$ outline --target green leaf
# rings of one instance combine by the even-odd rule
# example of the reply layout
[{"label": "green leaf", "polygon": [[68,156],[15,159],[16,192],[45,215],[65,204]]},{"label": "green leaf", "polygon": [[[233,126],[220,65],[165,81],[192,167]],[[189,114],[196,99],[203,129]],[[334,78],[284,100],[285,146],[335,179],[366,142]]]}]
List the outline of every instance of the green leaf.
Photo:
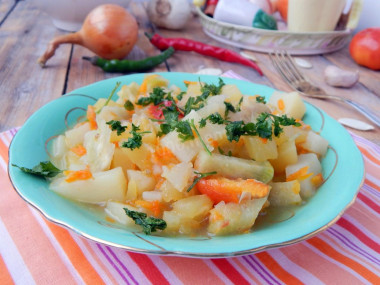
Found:
[{"label": "green leaf", "polygon": [[265,97],[261,96],[257,96],[256,98],[256,102],[259,103],[261,103],[266,104],[266,100]]},{"label": "green leaf", "polygon": [[125,210],[127,216],[128,216],[134,220],[136,225],[140,225],[143,229],[143,231],[146,235],[150,235],[152,232],[156,232],[158,230],[156,229],[163,230],[167,227],[167,226],[166,222],[162,219],[160,219],[152,217],[148,217],[147,214],[140,212],[130,210],[126,208],[122,208]]},{"label": "green leaf", "polygon": [[[146,106],[152,103],[155,105],[159,105],[161,103],[165,100],[165,95],[167,95],[163,88],[159,87],[155,87],[148,97],[143,97],[139,98],[136,104],[139,105]],[[170,97],[171,99],[171,94]]]},{"label": "green leaf", "polygon": [[111,121],[106,122],[106,124],[110,125],[112,131],[117,131],[117,135],[120,136],[127,128],[127,126],[122,126],[120,121],[115,120],[111,120]]},{"label": "green leaf", "polygon": [[175,129],[178,133],[178,136],[181,140],[183,142],[185,141],[194,139],[194,137],[190,123],[187,121],[180,121],[176,124]]},{"label": "green leaf", "polygon": [[140,132],[136,132],[140,130],[139,126],[134,126],[136,125],[132,124],[132,129],[130,132],[131,135],[132,133],[132,137],[130,138],[128,138],[128,140],[123,142],[121,146],[126,148],[130,148],[132,150],[136,148],[140,148],[142,144],[142,135],[147,133],[151,133],[150,131]]},{"label": "green leaf", "polygon": [[116,82],[116,84],[114,88],[111,92],[105,103],[102,108],[101,108],[95,113],[99,114],[104,107],[108,105],[116,91],[119,87],[121,83],[122,82]]},{"label": "green leaf", "polygon": [[241,136],[245,134],[244,127],[244,122],[242,121],[236,121],[232,122],[225,126],[227,138],[231,143],[234,139],[237,143],[238,142]]},{"label": "green leaf", "polygon": [[16,167],[23,171],[23,172],[39,176],[49,178],[54,177],[60,173],[62,173],[62,170],[61,170],[56,167],[49,161],[44,161],[33,167],[32,169],[18,166],[19,165],[12,164],[12,166]]},{"label": "green leaf", "polygon": [[134,106],[132,102],[129,100],[127,100],[124,105],[124,108],[129,111],[130,111],[134,110]]}]

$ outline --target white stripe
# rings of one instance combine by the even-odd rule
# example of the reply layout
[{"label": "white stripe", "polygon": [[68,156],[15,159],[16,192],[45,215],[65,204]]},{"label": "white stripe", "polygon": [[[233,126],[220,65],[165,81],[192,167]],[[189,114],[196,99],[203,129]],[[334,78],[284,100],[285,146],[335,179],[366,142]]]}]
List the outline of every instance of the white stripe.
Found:
[{"label": "white stripe", "polygon": [[[380,179],[377,179],[379,178],[373,176],[369,173],[367,171],[366,176],[366,178],[373,183],[377,185],[380,185]],[[370,188],[371,186],[367,184]]]},{"label": "white stripe", "polygon": [[[360,230],[367,236],[374,241],[378,243],[380,243],[380,238],[376,235],[375,235],[370,231],[366,228],[352,216],[345,213],[344,218],[347,220]],[[378,222],[378,220],[373,219],[373,224],[377,224]]]},{"label": "white stripe", "polygon": [[364,202],[359,198],[357,200],[356,198],[356,203],[359,203],[367,209],[370,213],[371,214],[375,216],[376,216],[377,219],[380,219],[380,214],[375,211],[375,210],[370,207]]},{"label": "white stripe", "polygon": [[87,248],[83,240],[76,234],[69,231],[70,234],[80,248],[82,252],[85,256],[86,258],[94,268],[96,271],[106,284],[111,284],[111,280],[109,279],[107,275],[101,267]]},{"label": "white stripe", "polygon": [[304,284],[310,284],[314,285],[319,284],[324,284],[324,283],[311,273],[305,269],[288,259],[286,255],[282,253],[283,252],[279,249],[272,249],[274,250],[269,250],[266,252],[274,258],[285,271],[296,277],[301,280]]},{"label": "white stripe", "polygon": [[[345,239],[349,240],[351,244],[350,245],[355,248],[356,245],[356,250],[360,252],[366,252],[361,254],[365,255],[363,256],[368,256],[365,254],[371,255],[373,259],[374,258],[378,260],[380,263],[380,254],[373,250],[365,244],[360,241],[356,236],[349,231],[344,228],[339,226],[340,225],[336,225],[330,229],[337,232],[344,236],[344,238],[338,235],[342,240],[346,240]],[[341,242],[337,240],[338,243],[342,243]],[[370,261],[368,262],[373,262],[371,261]]]},{"label": "white stripe", "polygon": [[229,260],[232,266],[248,281],[249,281],[250,284],[258,284],[247,274],[246,273],[236,262],[236,260],[240,260],[239,261],[241,260],[237,258],[230,258]]},{"label": "white stripe", "polygon": [[0,253],[14,282],[17,284],[36,284],[22,257],[7,230],[1,218],[0,219]]},{"label": "white stripe", "polygon": [[228,279],[224,273],[220,271],[218,267],[209,259],[204,259],[202,260],[215,274],[216,275],[222,280],[224,284],[229,284],[233,285],[233,283]]},{"label": "white stripe", "polygon": [[338,252],[343,255],[351,259],[360,264],[368,269],[373,272],[374,271],[368,268],[368,263],[371,263],[371,265],[375,267],[376,269],[376,265],[369,262],[367,260],[365,261],[363,257],[358,255],[358,254],[349,248],[344,244],[342,243],[330,233],[324,232],[323,234],[319,235],[319,239],[320,238],[327,243]]},{"label": "white stripe", "polygon": [[3,169],[6,174],[7,172],[8,166],[7,165],[3,159],[2,158],[1,156],[0,159],[0,165],[2,169]]},{"label": "white stripe", "polygon": [[[120,249],[109,247],[121,263],[126,267],[128,271],[139,284],[151,284],[150,280],[147,277],[124,249]],[[119,270],[124,273],[123,274],[125,277],[129,279],[131,283],[134,283],[125,271],[124,269],[120,267],[118,262],[114,260],[114,264],[119,267]],[[109,254],[107,255],[111,255],[106,251],[108,250],[104,250]]]},{"label": "white stripe", "polygon": [[4,135],[0,136],[0,138],[6,147],[9,148],[10,142],[9,138],[7,138],[6,134],[2,134]]},{"label": "white stripe", "polygon": [[[117,271],[107,259],[103,254],[98,247],[98,244],[89,240],[88,242],[93,251],[94,251],[107,269],[114,278],[116,280],[117,284],[124,284],[125,282],[124,280]],[[109,256],[109,252],[106,251],[105,248],[101,248],[107,253],[107,256]],[[111,259],[113,258],[111,257],[110,257]]]},{"label": "white stripe", "polygon": [[371,284],[368,281],[355,271],[345,265],[326,255],[317,249],[313,246],[306,242],[303,244],[317,254],[323,258],[328,260],[332,263],[336,265],[346,271],[349,272],[356,277],[365,284]]},{"label": "white stripe", "polygon": [[153,255],[148,255],[148,256],[157,267],[159,270],[165,277],[168,281],[169,283],[176,284],[183,284],[183,283],[166,264],[159,256]]},{"label": "white stripe", "polygon": [[41,217],[39,212],[35,209],[30,206],[29,207],[29,208],[44,232],[47,237],[50,241],[53,246],[60,257],[63,263],[71,274],[76,282],[79,284],[85,284],[85,283],[75,268],[55,237],[46,224],[45,220]]}]

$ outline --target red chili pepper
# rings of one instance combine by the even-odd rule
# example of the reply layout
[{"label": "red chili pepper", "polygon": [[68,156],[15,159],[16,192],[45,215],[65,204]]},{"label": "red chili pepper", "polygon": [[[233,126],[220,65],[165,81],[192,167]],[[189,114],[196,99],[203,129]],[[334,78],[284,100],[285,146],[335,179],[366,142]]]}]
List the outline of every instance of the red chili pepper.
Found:
[{"label": "red chili pepper", "polygon": [[216,58],[223,61],[243,64],[254,69],[255,69],[262,77],[263,73],[259,67],[255,63],[248,59],[243,57],[237,53],[231,50],[210,45],[200,42],[188,39],[182,38],[164,38],[157,34],[151,35],[153,34],[144,33],[149,38],[151,43],[159,49],[164,50],[171,46],[176,50],[185,51],[193,51],[200,54]]}]

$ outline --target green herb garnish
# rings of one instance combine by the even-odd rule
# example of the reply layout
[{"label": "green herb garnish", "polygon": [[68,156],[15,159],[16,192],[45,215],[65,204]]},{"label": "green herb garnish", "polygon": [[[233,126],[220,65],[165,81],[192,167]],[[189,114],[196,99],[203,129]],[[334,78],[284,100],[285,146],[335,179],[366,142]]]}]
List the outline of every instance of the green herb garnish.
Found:
[{"label": "green herb garnish", "polygon": [[131,135],[132,133],[132,137],[130,138],[128,138],[128,140],[123,142],[121,146],[126,148],[130,148],[131,150],[141,147],[142,143],[142,135],[147,133],[151,133],[150,131],[138,132],[140,130],[139,126],[134,126],[136,125],[132,124],[132,129],[130,132]]},{"label": "green herb garnish", "polygon": [[126,215],[133,219],[136,225],[140,225],[143,229],[143,231],[146,235],[150,235],[152,232],[156,232],[158,230],[156,229],[164,230],[167,226],[166,222],[162,219],[160,219],[152,217],[148,217],[147,214],[140,212],[130,210],[126,208],[124,208]]},{"label": "green herb garnish", "polygon": [[124,108],[129,111],[133,111],[134,110],[134,106],[132,102],[129,100],[127,100],[124,105]]},{"label": "green herb garnish", "polygon": [[256,102],[259,103],[261,103],[266,104],[266,100],[265,97],[261,96],[257,96],[256,98]]},{"label": "green herb garnish", "polygon": [[201,179],[211,175],[216,175],[217,173],[216,171],[205,173],[201,173],[197,171],[194,171],[194,173],[198,175],[193,181],[193,183],[188,187],[186,191],[188,192],[195,187],[195,186]]},{"label": "green herb garnish", "polygon": [[24,172],[27,173],[43,177],[45,177],[49,178],[54,177],[60,173],[62,173],[62,170],[61,170],[56,167],[49,161],[44,161],[46,162],[41,162],[37,165],[32,168],[21,167],[17,165],[13,164],[11,165],[18,168]]},{"label": "green herb garnish", "polygon": [[194,120],[195,119],[192,119],[190,124],[193,129],[196,133],[202,145],[206,151],[210,156],[212,155],[211,151],[207,148],[207,146],[201,136],[198,130],[195,125]]},{"label": "green herb garnish", "polygon": [[153,103],[154,105],[158,105],[164,101],[165,99],[165,95],[167,95],[163,89],[164,88],[159,87],[155,87],[148,97],[143,97],[139,98],[136,104],[139,105],[146,106]]},{"label": "green herb garnish", "polygon": [[116,82],[116,84],[114,88],[111,92],[105,103],[96,113],[99,114],[104,107],[108,105],[116,91],[119,87],[121,83],[122,82]]},{"label": "green herb garnish", "polygon": [[120,121],[115,120],[111,120],[111,121],[106,122],[106,124],[110,125],[112,131],[117,131],[117,135],[120,136],[127,128],[127,126],[122,126]]}]

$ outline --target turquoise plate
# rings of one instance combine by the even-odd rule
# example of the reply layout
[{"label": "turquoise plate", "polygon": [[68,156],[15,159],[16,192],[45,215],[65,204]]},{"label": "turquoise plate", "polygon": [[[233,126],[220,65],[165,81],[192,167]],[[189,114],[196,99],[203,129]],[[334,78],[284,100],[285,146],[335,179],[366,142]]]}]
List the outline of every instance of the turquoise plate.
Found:
[{"label": "turquoise plate", "polygon": [[[23,173],[15,167],[9,166],[9,175],[15,189],[22,198],[37,209],[49,220],[74,231],[82,236],[98,242],[132,251],[151,254],[172,255],[195,257],[223,257],[245,255],[266,249],[289,245],[311,237],[332,225],[354,201],[364,179],[364,166],[361,154],[348,133],[340,124],[311,104],[306,104],[308,110],[303,120],[330,142],[328,153],[322,160],[324,176],[327,180],[307,203],[273,220],[259,223],[251,233],[232,236],[206,238],[146,236],[142,233],[127,229],[107,221],[104,215],[87,206],[72,202],[50,191],[46,180]],[[48,139],[64,131],[67,123],[72,125],[78,117],[84,114],[82,109],[95,102],[95,98],[107,97],[118,81],[127,84],[134,82],[141,83],[146,74],[135,74],[106,80],[78,89],[47,104],[30,117],[14,138],[9,149],[9,164],[31,167],[41,162],[49,159],[44,147]],[[234,79],[224,78],[225,83],[236,84],[244,94],[258,94],[268,97],[273,93],[274,89],[268,87]],[[180,73],[160,73],[173,84],[185,89],[183,80],[198,81],[199,75]],[[199,80],[210,83],[218,83],[218,77],[201,75]]]}]

